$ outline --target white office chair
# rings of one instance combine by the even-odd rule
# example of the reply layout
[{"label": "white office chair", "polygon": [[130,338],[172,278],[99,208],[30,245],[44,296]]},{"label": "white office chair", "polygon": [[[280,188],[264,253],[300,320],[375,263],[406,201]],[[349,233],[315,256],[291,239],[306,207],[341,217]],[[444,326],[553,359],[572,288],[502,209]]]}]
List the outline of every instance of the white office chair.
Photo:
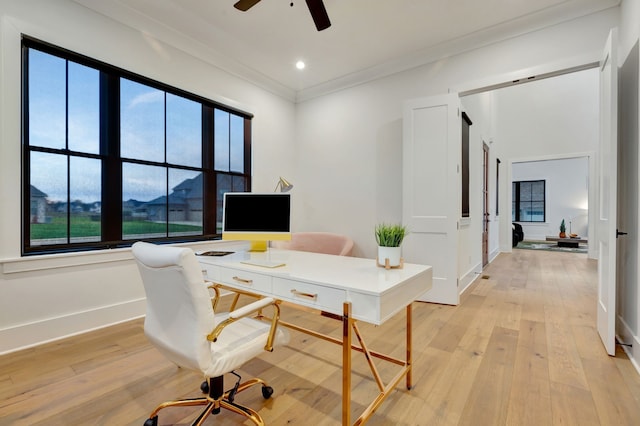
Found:
[{"label": "white office chair", "polygon": [[272,241],[271,246],[277,248],[300,251],[330,254],[344,256],[351,256],[354,245],[354,241],[346,235],[324,232],[297,232],[291,234],[291,241]]},{"label": "white office chair", "polygon": [[[171,406],[187,406],[206,405],[205,409],[192,425],[201,425],[210,414],[218,414],[224,408],[245,416],[258,425],[265,424],[258,413],[233,401],[236,394],[256,384],[261,384],[263,397],[268,400],[274,390],[260,379],[252,379],[240,385],[240,379],[234,371],[246,362],[266,351],[271,351],[273,346],[288,343],[288,334],[277,327],[279,312],[278,302],[271,298],[264,298],[229,313],[215,313],[200,266],[192,250],[187,248],[160,246],[137,241],[132,248],[143,281],[147,299],[147,306],[144,330],[146,336],[164,356],[180,367],[200,372],[206,380],[201,386],[204,397],[165,402],[157,406],[146,421],[144,426],[157,426],[159,410]],[[248,317],[270,305],[274,306],[274,315],[270,323]],[[238,381],[230,391],[223,391],[223,376],[226,372],[236,374]]]}]

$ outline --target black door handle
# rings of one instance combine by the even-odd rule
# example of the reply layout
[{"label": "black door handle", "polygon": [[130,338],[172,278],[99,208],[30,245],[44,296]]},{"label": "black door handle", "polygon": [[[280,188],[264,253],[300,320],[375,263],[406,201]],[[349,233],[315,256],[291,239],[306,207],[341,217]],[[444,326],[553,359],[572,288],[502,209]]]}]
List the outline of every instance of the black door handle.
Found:
[{"label": "black door handle", "polygon": [[622,232],[618,230],[616,230],[616,238],[617,238],[622,235],[628,235],[628,233],[626,232]]}]

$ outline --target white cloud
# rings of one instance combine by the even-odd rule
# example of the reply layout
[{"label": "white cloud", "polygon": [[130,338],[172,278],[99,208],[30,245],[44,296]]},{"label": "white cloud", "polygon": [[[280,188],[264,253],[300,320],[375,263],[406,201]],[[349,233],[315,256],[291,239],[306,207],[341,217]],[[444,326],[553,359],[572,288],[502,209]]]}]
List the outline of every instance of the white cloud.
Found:
[{"label": "white cloud", "polygon": [[146,104],[150,104],[160,102],[164,102],[164,92],[154,90],[154,91],[149,92],[141,94],[133,98],[129,104],[127,108],[133,108],[139,105]]}]

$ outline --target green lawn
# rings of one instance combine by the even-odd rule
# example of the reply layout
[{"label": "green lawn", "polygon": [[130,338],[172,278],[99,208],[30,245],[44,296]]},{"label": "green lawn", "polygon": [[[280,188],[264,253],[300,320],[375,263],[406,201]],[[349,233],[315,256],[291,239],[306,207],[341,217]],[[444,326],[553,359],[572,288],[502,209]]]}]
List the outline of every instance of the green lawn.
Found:
[{"label": "green lawn", "polygon": [[[50,223],[38,224],[31,224],[31,240],[58,238],[67,238],[67,223],[66,216],[54,216]],[[88,237],[95,237],[101,235],[101,222],[91,220],[90,216],[80,215],[75,215],[71,217],[71,238]],[[146,221],[127,221],[123,223],[123,235],[148,234],[164,234],[166,231],[166,224]],[[202,232],[202,226],[197,226],[177,224],[169,224],[169,232]]]}]

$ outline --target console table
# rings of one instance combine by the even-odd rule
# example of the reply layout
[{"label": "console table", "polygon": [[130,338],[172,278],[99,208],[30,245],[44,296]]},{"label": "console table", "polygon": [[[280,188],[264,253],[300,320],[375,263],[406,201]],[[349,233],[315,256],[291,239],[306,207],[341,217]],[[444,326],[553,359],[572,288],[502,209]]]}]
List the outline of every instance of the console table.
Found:
[{"label": "console table", "polygon": [[[343,337],[339,339],[281,321],[280,324],[342,346],[342,426],[351,425],[351,350],[364,353],[380,393],[353,424],[360,425],[365,423],[400,381],[405,377],[407,389],[411,389],[412,302],[432,287],[432,266],[404,263],[403,268],[387,270],[376,265],[376,260],[296,251],[270,249],[265,253],[239,252],[219,257],[199,256],[206,280],[247,293],[272,297],[301,307],[314,309],[343,322]],[[406,310],[406,359],[402,360],[369,349],[357,327],[357,320],[380,325],[402,310]],[[386,386],[382,381],[371,358],[377,358],[400,366],[400,371]],[[284,266],[272,268],[242,263],[251,260],[281,262]],[[352,329],[357,339],[358,345],[352,343]]]},{"label": "console table", "polygon": [[579,243],[588,243],[588,239],[578,238],[564,238],[548,236],[547,235],[546,240],[547,241],[557,242],[558,247],[562,247],[577,248],[579,247]]}]

